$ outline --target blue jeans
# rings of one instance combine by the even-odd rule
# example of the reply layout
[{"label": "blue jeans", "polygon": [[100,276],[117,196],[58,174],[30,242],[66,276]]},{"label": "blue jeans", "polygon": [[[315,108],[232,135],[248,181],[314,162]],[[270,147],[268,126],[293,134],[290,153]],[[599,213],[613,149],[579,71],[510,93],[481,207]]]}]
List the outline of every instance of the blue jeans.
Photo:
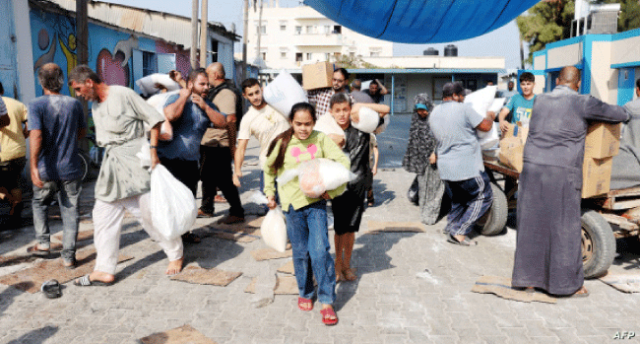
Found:
[{"label": "blue jeans", "polygon": [[82,188],[81,179],[72,181],[45,181],[43,188],[33,186],[34,193],[32,203],[34,226],[36,234],[36,238],[40,247],[49,247],[50,243],[50,230],[48,224],[48,209],[56,195],[60,209],[63,225],[63,249],[61,254],[64,259],[70,259],[75,258],[76,244],[79,225],[78,202]]},{"label": "blue jeans", "polygon": [[292,246],[294,268],[300,297],[312,299],[314,295],[313,273],[318,284],[318,301],[323,304],[333,304],[336,298],[335,287],[336,287],[334,262],[329,252],[330,248],[327,225],[326,201],[323,200],[296,210],[290,205],[289,210],[285,213],[288,236]]}]

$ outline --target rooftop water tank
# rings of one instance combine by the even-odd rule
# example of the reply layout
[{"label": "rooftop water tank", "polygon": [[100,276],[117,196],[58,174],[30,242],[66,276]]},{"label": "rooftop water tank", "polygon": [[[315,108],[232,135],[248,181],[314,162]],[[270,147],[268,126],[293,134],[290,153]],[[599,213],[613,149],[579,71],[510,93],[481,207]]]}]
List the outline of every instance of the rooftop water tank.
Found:
[{"label": "rooftop water tank", "polygon": [[452,44],[448,45],[447,45],[444,50],[444,56],[454,56],[452,57],[458,56],[458,50],[456,46]]},{"label": "rooftop water tank", "polygon": [[423,55],[428,56],[438,56],[440,52],[432,47],[429,48],[423,51]]}]

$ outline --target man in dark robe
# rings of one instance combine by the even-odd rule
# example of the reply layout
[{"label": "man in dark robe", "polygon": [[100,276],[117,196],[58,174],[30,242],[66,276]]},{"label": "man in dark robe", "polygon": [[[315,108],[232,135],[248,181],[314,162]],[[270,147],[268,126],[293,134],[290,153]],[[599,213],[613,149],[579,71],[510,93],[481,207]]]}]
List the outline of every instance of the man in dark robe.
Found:
[{"label": "man in dark robe", "polygon": [[528,136],[524,151],[524,166],[520,178],[517,217],[517,241],[512,282],[513,287],[541,289],[552,295],[589,295],[583,285],[584,279],[581,246],[581,202],[582,170],[586,132],[590,121],[619,122],[628,120],[630,115],[621,107],[607,104],[591,96],[577,93],[580,87],[580,71],[571,65],[562,69],[556,81],[558,86],[551,92],[538,96],[534,102]]}]

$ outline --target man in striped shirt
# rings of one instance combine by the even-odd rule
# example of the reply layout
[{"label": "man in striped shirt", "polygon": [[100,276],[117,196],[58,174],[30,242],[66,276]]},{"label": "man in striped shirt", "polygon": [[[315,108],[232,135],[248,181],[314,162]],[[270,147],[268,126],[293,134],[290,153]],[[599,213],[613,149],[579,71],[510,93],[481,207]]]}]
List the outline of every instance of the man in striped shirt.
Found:
[{"label": "man in striped shirt", "polygon": [[451,243],[466,246],[476,245],[467,236],[478,219],[488,211],[492,203],[492,195],[489,178],[485,172],[482,160],[481,150],[476,133],[476,129],[484,132],[491,130],[493,119],[477,113],[471,106],[457,101],[464,95],[464,88],[458,83],[446,83],[443,88],[443,103],[435,108],[429,118],[430,127],[438,143],[436,152],[438,168],[441,178],[447,185],[447,191],[452,201],[452,206],[448,216],[448,223],[445,229],[448,236],[447,241]]}]

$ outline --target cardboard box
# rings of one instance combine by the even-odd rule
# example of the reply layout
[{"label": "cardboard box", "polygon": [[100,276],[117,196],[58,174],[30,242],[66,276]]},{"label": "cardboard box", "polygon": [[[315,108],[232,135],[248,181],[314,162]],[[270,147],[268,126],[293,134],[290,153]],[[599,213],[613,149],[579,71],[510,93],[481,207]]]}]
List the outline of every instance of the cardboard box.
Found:
[{"label": "cardboard box", "polygon": [[583,168],[582,198],[587,198],[604,194],[610,192],[610,184],[613,158],[597,159],[585,156]]},{"label": "cardboard box", "polygon": [[502,164],[516,169],[519,173],[522,172],[523,166],[523,156],[524,148],[528,134],[528,128],[524,127],[520,125],[510,125],[508,130],[504,133],[503,139],[500,140],[500,146],[499,159]]},{"label": "cardboard box", "polygon": [[585,157],[589,157],[599,159],[612,157],[618,154],[621,130],[621,124],[596,123],[589,126],[585,142]]},{"label": "cardboard box", "polygon": [[321,63],[310,64],[302,66],[303,88],[306,90],[311,90],[321,88],[332,87],[332,82],[334,70],[333,64],[326,62],[319,62]]}]

